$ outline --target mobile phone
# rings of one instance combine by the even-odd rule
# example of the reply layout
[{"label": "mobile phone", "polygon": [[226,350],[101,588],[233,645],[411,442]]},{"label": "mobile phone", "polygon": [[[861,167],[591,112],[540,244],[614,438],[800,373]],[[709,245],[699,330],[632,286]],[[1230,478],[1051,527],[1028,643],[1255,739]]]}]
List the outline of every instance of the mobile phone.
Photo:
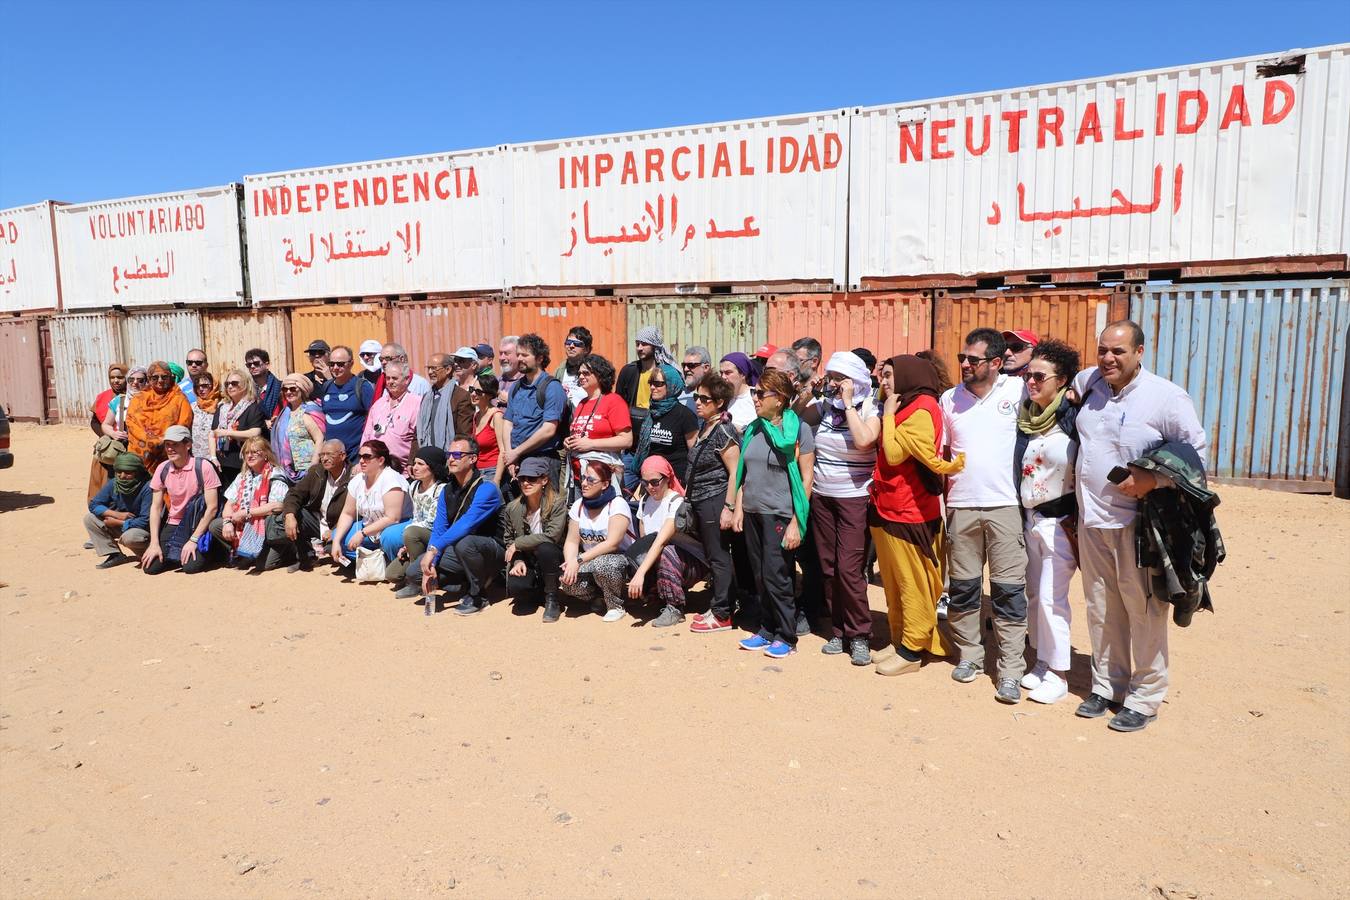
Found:
[{"label": "mobile phone", "polygon": [[1106,476],[1109,482],[1116,485],[1122,484],[1126,479],[1130,477],[1130,473],[1127,468],[1120,466],[1115,466]]}]

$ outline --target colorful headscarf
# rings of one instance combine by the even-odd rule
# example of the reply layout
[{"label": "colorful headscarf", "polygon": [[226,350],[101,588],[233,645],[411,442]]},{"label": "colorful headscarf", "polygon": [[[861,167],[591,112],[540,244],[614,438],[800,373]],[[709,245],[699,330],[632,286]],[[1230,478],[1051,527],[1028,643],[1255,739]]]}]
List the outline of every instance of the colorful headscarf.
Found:
[{"label": "colorful headscarf", "polygon": [[662,456],[650,456],[641,464],[640,471],[643,474],[661,475],[666,478],[670,489],[680,496],[685,496],[685,489],[676,475],[668,459]]},{"label": "colorful headscarf", "polygon": [[173,376],[176,384],[182,382],[186,374],[184,369],[175,362],[167,362],[165,364]]},{"label": "colorful headscarf", "polygon": [[635,337],[636,341],[652,345],[655,351],[654,355],[655,361],[658,365],[674,365],[674,360],[672,355],[665,345],[661,330],[654,326],[645,326],[638,331]]},{"label": "colorful headscarf", "polygon": [[890,358],[887,362],[893,369],[893,386],[898,398],[899,409],[903,409],[920,396],[929,396],[935,399],[939,398],[937,373],[930,361],[913,355],[903,354]]},{"label": "colorful headscarf", "polygon": [[663,416],[679,404],[679,395],[683,392],[684,384],[682,376],[674,366],[669,364],[660,364],[655,370],[662,373],[666,381],[666,397],[660,401],[650,400],[649,414],[643,421],[639,431],[638,440],[633,461],[635,471],[650,454],[650,441],[654,420]]},{"label": "colorful headscarf", "polygon": [[733,352],[727,354],[722,357],[721,362],[729,362],[736,367],[746,381],[750,386],[754,386],[758,383],[758,379],[754,372],[753,368],[749,359],[744,353],[738,352]]}]

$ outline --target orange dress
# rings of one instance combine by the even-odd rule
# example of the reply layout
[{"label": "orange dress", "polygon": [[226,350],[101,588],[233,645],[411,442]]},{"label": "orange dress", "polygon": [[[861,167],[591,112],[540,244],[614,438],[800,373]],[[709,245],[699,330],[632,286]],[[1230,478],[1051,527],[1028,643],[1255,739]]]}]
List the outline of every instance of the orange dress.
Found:
[{"label": "orange dress", "polygon": [[162,396],[152,389],[140,391],[132,400],[126,419],[126,430],[128,434],[128,451],[141,457],[147,469],[153,471],[155,466],[167,457],[162,447],[165,433],[172,425],[183,425],[191,429],[193,421],[193,412],[191,406],[179,388],[175,385]]}]

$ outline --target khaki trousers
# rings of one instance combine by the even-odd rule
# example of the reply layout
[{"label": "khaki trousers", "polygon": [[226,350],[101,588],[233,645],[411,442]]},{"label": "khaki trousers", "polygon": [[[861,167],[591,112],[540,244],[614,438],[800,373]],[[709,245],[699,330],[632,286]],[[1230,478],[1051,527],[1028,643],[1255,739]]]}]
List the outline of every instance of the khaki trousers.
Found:
[{"label": "khaki trousers", "polygon": [[1079,551],[1092,653],[1092,692],[1144,715],[1155,715],[1166,695],[1168,684],[1168,604],[1148,595],[1148,571],[1137,567],[1133,528],[1101,529],[1079,526]]},{"label": "khaki trousers", "polygon": [[998,655],[996,678],[1020,680],[1024,673],[1027,624],[1027,604],[1025,586],[1027,555],[1020,506],[988,508],[952,508],[947,510],[947,533],[949,601],[947,626],[962,661],[984,668],[985,652],[981,623],[984,567],[989,566],[990,596]]}]

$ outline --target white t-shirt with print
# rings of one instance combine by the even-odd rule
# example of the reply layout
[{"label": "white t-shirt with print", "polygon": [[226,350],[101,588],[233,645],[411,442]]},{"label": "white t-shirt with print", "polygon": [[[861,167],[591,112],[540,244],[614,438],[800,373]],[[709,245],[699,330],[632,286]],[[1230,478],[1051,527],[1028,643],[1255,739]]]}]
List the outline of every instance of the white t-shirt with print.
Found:
[{"label": "white t-shirt with print", "polygon": [[659,502],[647,496],[639,505],[637,512],[637,517],[641,527],[641,535],[656,534],[664,524],[675,516],[684,498],[668,488],[664,497]]},{"label": "white t-shirt with print", "polygon": [[[579,498],[569,509],[569,518],[579,525],[580,543],[582,552],[588,551],[608,539],[610,518],[619,514],[629,521],[629,529],[631,533],[632,514],[627,502],[621,497],[615,497],[605,508],[599,511],[595,518],[591,518],[589,514],[583,515],[582,502]],[[626,548],[632,539],[630,533],[625,536],[620,545],[620,549]]]},{"label": "white t-shirt with print", "polygon": [[965,453],[965,468],[951,477],[946,504],[947,508],[993,508],[1019,505],[1013,470],[1016,443],[1017,409],[1026,392],[1022,379],[1000,374],[994,385],[983,398],[978,398],[961,384],[945,392],[939,400],[943,415],[944,441],[954,455]]},{"label": "white t-shirt with print", "polygon": [[403,508],[399,517],[400,521],[410,518],[412,513],[412,504],[407,480],[400,474],[391,468],[385,468],[372,487],[367,488],[365,474],[353,475],[348,485],[349,495],[354,498],[358,516],[364,525],[368,525],[384,516],[384,496],[389,490],[398,489],[403,491]]}]

